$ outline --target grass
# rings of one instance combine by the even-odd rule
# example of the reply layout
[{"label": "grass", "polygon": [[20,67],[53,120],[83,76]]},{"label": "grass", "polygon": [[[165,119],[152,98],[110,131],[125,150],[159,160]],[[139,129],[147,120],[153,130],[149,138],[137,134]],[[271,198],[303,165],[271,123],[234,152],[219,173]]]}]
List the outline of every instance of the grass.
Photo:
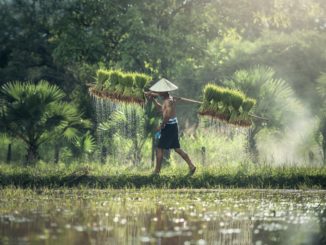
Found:
[{"label": "grass", "polygon": [[40,163],[34,166],[26,167],[18,165],[14,165],[0,164],[0,188],[11,186],[26,188],[43,188],[74,187],[81,186],[95,188],[164,188],[172,189],[187,188],[273,188],[296,189],[326,189],[326,167],[276,167],[248,164],[238,164],[221,166],[198,166],[198,171],[191,177],[187,176],[187,167],[169,167],[163,168],[160,176],[151,176],[152,168],[138,166],[118,166],[94,164],[60,164],[56,165],[50,164]]}]

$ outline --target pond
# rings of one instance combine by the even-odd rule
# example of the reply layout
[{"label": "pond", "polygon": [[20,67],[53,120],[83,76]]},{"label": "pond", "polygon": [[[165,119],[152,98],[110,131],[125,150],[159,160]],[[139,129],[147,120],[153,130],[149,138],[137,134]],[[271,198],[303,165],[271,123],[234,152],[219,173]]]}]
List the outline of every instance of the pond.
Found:
[{"label": "pond", "polygon": [[133,189],[117,190],[96,190],[90,189],[28,190],[7,188],[0,191],[0,244],[175,244],[258,244],[326,244],[326,191],[280,190],[166,190],[151,189],[137,190]]}]

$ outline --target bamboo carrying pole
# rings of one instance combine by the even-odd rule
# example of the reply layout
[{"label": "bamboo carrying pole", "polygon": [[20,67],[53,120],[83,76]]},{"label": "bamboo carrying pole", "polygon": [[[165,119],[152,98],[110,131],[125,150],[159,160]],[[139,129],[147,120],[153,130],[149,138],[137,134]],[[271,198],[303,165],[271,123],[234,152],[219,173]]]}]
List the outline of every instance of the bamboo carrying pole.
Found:
[{"label": "bamboo carrying pole", "polygon": [[[200,104],[204,103],[203,102],[195,100],[182,97],[173,96],[174,98],[189,102]],[[150,94],[156,97],[160,95],[159,94],[154,92],[144,92],[145,95]]]},{"label": "bamboo carrying pole", "polygon": [[200,104],[203,104],[203,102],[195,100],[182,97],[177,97],[175,96],[173,97],[184,101]]},{"label": "bamboo carrying pole", "polygon": [[[182,97],[179,97],[175,96],[173,97],[187,102],[189,102],[199,104],[203,104],[203,102],[195,100]],[[250,114],[248,115],[254,118],[262,120],[269,121],[270,119],[259,116],[252,114]],[[144,92],[145,95],[150,93],[151,94],[156,97],[157,96],[159,96],[159,94],[154,92]],[[86,86],[90,87],[94,86],[94,84],[87,83]]]},{"label": "bamboo carrying pole", "polygon": [[[184,101],[195,103],[198,104],[203,104],[203,102],[195,100],[182,97],[179,97],[175,96],[173,97]],[[270,119],[259,116],[252,114],[250,114],[248,115],[254,118],[262,120],[269,121]],[[159,96],[159,94],[151,92],[154,96]],[[146,92],[145,93],[146,95]]]}]

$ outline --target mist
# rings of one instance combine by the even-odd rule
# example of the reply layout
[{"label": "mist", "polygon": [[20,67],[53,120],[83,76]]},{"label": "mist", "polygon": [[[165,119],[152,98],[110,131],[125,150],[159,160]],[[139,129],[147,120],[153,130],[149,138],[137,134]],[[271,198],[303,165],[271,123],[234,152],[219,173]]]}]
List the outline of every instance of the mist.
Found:
[{"label": "mist", "polygon": [[306,112],[301,116],[293,121],[284,131],[273,131],[265,129],[260,132],[257,136],[257,146],[259,153],[259,162],[274,165],[306,165],[313,166],[320,165],[322,162],[322,154],[320,150],[320,146],[318,144],[318,119]]}]

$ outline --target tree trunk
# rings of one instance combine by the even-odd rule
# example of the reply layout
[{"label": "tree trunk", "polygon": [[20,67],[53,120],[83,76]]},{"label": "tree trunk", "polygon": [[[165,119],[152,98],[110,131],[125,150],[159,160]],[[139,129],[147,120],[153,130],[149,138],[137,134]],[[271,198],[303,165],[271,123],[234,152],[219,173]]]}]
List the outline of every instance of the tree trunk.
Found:
[{"label": "tree trunk", "polygon": [[54,156],[54,162],[57,164],[59,162],[60,154],[60,145],[56,144],[55,143]]},{"label": "tree trunk", "polygon": [[33,164],[37,161],[39,156],[38,155],[38,151],[37,153],[38,148],[36,144],[34,143],[30,143],[28,146],[26,158],[26,165],[29,164]]},{"label": "tree trunk", "polygon": [[200,153],[201,151],[201,161],[202,165],[204,165],[205,167],[206,163],[206,147],[204,146],[202,146],[201,149]]},{"label": "tree trunk", "polygon": [[323,159],[323,164],[326,165],[326,119],[324,119],[321,124],[320,126],[320,130],[323,140],[322,138],[322,143]]},{"label": "tree trunk", "polygon": [[6,161],[9,165],[10,164],[12,156],[12,144],[10,143],[8,144],[7,155]]},{"label": "tree trunk", "polygon": [[326,165],[326,135],[324,136],[323,137],[322,147],[323,153],[323,164]]},{"label": "tree trunk", "polygon": [[106,162],[108,151],[106,147],[106,146],[103,145],[101,148],[101,157],[100,155],[101,160],[100,160],[102,164],[105,164]]},{"label": "tree trunk", "polygon": [[255,136],[256,136],[260,129],[259,129],[256,127],[254,127],[253,131],[249,134],[248,141],[248,147],[250,155],[253,161],[253,162],[258,163],[258,152],[256,142]]},{"label": "tree trunk", "polygon": [[155,137],[152,137],[152,142],[151,157],[151,166],[154,167],[155,157],[155,147],[156,149],[155,144]]}]

